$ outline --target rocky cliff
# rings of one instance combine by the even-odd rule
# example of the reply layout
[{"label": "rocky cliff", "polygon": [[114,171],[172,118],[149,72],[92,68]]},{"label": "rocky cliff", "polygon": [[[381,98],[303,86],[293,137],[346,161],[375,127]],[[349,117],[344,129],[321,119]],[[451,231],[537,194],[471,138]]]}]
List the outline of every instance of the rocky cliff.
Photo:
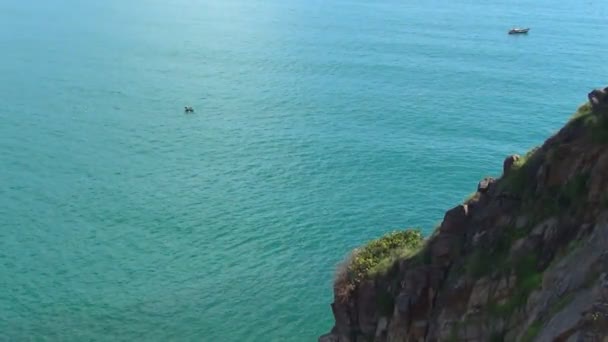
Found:
[{"label": "rocky cliff", "polygon": [[320,337],[319,342],[407,341],[608,341],[608,88],[588,93],[589,101],[581,106],[565,126],[541,146],[522,156],[515,155],[505,158],[502,177],[481,179],[474,196],[447,211],[440,226],[424,241],[417,231],[394,232],[354,251],[339,269],[334,286],[334,301],[331,306],[336,324],[329,333]]}]

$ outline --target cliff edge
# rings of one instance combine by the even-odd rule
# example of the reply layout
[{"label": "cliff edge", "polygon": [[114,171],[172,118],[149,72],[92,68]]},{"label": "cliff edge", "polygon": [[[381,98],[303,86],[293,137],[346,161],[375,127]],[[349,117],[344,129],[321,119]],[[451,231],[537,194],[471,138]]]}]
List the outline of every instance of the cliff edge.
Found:
[{"label": "cliff edge", "polygon": [[566,125],[542,145],[523,156],[514,155],[505,158],[502,177],[481,179],[474,195],[463,203],[447,211],[441,224],[425,241],[417,230],[393,232],[355,250],[338,270],[334,286],[334,301],[331,306],[336,321],[332,331],[319,338],[319,342],[469,341],[608,341],[608,88],[588,93],[589,102],[582,105]]}]

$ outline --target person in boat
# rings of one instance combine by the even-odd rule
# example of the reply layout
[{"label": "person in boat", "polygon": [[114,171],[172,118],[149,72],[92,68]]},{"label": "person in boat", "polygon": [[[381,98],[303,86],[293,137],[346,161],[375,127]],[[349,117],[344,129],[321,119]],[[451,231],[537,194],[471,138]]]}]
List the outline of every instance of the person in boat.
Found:
[{"label": "person in boat", "polygon": [[189,113],[194,112],[193,108],[188,106],[186,106],[184,107],[185,111],[185,112]]}]

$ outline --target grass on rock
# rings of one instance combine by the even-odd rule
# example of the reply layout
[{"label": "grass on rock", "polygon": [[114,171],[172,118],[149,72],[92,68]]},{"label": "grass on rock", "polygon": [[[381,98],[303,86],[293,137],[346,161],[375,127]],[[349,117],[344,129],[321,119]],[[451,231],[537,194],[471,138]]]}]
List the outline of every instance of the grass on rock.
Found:
[{"label": "grass on rock", "polygon": [[423,247],[423,236],[419,229],[407,229],[409,230],[391,232],[377,239],[371,241],[362,247],[355,249],[343,266],[339,273],[345,273],[337,275],[344,277],[350,284],[356,284],[374,275],[387,272],[395,263],[398,260],[414,256]]}]

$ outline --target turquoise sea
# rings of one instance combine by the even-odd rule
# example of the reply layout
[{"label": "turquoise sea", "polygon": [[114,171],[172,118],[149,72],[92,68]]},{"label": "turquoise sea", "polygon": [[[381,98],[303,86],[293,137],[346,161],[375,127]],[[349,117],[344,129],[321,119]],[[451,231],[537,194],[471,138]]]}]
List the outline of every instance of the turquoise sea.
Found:
[{"label": "turquoise sea", "polygon": [[[601,0],[461,0],[175,0],[37,1],[1,0],[0,9],[0,341],[312,341],[331,327],[331,285],[335,267],[353,247],[390,230],[414,226],[429,232],[447,210],[472,192],[482,176],[500,174],[503,157],[539,144],[566,121],[591,88],[608,85],[607,43],[608,9]],[[528,36],[508,36],[511,26],[531,26]],[[195,114],[185,115],[184,105],[194,106]]]}]

